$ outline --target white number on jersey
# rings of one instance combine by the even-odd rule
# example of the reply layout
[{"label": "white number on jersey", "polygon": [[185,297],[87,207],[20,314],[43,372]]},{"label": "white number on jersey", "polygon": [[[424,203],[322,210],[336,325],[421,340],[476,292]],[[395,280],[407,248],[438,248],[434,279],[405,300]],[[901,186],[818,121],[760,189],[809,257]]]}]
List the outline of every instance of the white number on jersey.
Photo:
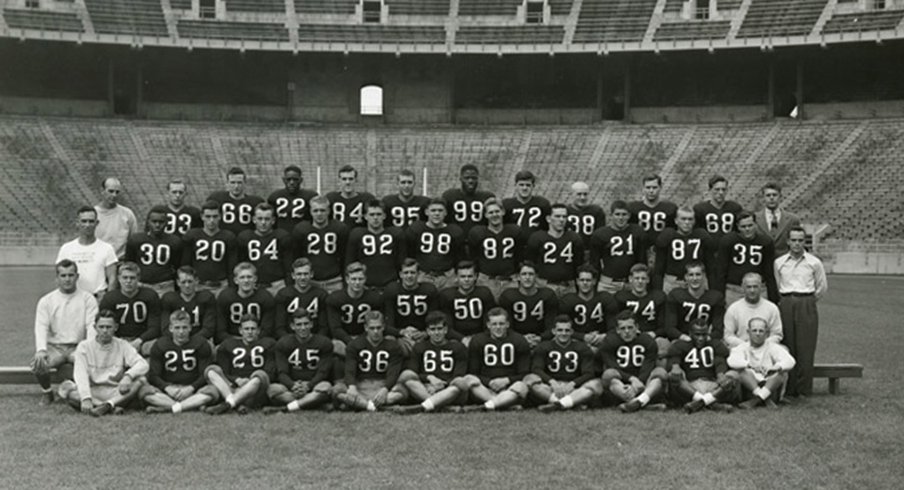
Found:
[{"label": "white number on jersey", "polygon": [[[312,319],[316,319],[318,314],[319,308],[319,298],[314,297],[310,303],[306,306],[306,310],[307,310]],[[287,313],[292,314],[299,308],[300,304],[300,297],[296,297],[287,305],[286,309]]]},{"label": "white number on jersey", "polygon": [[163,231],[168,234],[177,234],[182,235],[188,231],[191,224],[191,215],[184,213],[177,214],[171,213],[166,213],[166,224]]},{"label": "white number on jersey", "polygon": [[518,301],[513,303],[512,307],[513,311],[513,319],[518,322],[523,322],[527,320],[528,316],[530,316],[538,320],[542,320],[544,315],[544,302],[540,301],[528,312],[527,302],[523,301]]},{"label": "white number on jersey", "polygon": [[163,266],[169,262],[171,255],[171,247],[167,244],[157,244],[156,246],[150,243],[142,243],[139,248],[140,253],[139,262],[143,265],[150,265],[154,264]]},{"label": "white number on jersey", "polygon": [[640,368],[645,360],[645,348],[641,345],[627,346],[622,344],[616,351],[617,365],[623,369],[630,367]]},{"label": "white number on jersey", "polygon": [[610,255],[614,257],[617,256],[634,255],[634,236],[630,234],[626,237],[622,237],[617,235],[610,237]]},{"label": "white number on jersey", "polygon": [[[676,238],[672,240],[671,245],[672,259],[676,261],[681,261],[688,257],[688,253],[690,252],[690,260],[698,260],[701,258],[699,254],[701,243],[701,239],[695,238],[685,240]],[[693,249],[692,253],[689,249]]]},{"label": "white number on jersey", "polygon": [[142,301],[137,301],[133,303],[120,303],[115,306],[116,310],[120,311],[120,317],[119,321],[120,325],[129,323],[140,324],[146,322],[148,315],[148,309],[146,304]]},{"label": "white number on jersey", "polygon": [[504,237],[499,241],[493,238],[485,238],[483,241],[483,249],[484,257],[489,260],[493,260],[499,257],[499,244],[502,248],[501,253],[501,259],[510,259],[514,257],[515,240],[511,237]]},{"label": "white number on jersey", "polygon": [[510,366],[514,364],[514,345],[510,343],[505,343],[498,346],[494,344],[488,344],[484,346],[484,365],[488,367],[494,367],[498,365],[505,366]]},{"label": "white number on jersey", "polygon": [[682,306],[686,313],[684,320],[687,324],[697,318],[702,318],[708,320],[710,317],[711,305],[703,303],[697,304],[699,303],[684,301]]},{"label": "white number on jersey", "polygon": [[365,315],[371,310],[370,304],[362,303],[356,306],[352,304],[345,304],[341,305],[340,309],[342,313],[341,322],[346,325],[349,325],[353,323],[363,324]]},{"label": "white number on jersey", "polygon": [[320,357],[318,349],[305,349],[303,356],[301,348],[296,348],[287,358],[288,362],[296,369],[305,369],[311,371],[316,370],[319,364]]},{"label": "white number on jersey", "polygon": [[736,243],[733,248],[732,261],[738,265],[743,265],[749,261],[750,265],[757,266],[762,262],[762,245],[746,245],[742,243]]},{"label": "white number on jersey", "polygon": [[[588,310],[587,305],[583,304],[577,304],[574,308],[575,316],[573,320],[576,325],[583,326],[587,324],[588,320]],[[597,324],[601,324],[604,319],[603,303],[596,303],[589,315],[589,319],[594,320]]]},{"label": "white number on jersey", "polygon": [[246,305],[237,302],[230,304],[230,321],[234,324],[239,324],[241,321],[241,317],[247,314],[255,315],[257,318],[261,318],[261,306],[257,303],[249,303]]},{"label": "white number on jersey", "polygon": [[479,298],[454,298],[453,305],[454,315],[457,320],[473,320],[480,319],[483,314],[483,305]]},{"label": "white number on jersey", "polygon": [[247,355],[251,366],[255,368],[260,368],[264,366],[265,357],[263,356],[264,346],[255,346],[248,350],[243,347],[238,347],[233,349],[233,357],[232,364],[234,368],[241,369],[245,367],[246,355]]},{"label": "white number on jersey", "polygon": [[447,233],[434,234],[427,232],[423,232],[420,237],[420,252],[424,254],[435,254],[445,255],[449,254],[451,250],[451,235]]},{"label": "white number on jersey", "polygon": [[568,220],[573,230],[583,235],[588,236],[592,234],[596,228],[596,217],[590,214],[580,215],[568,215]]},{"label": "white number on jersey", "polygon": [[396,311],[401,316],[409,316],[413,313],[414,315],[421,316],[426,315],[428,307],[426,295],[417,295],[401,294],[397,296],[396,305]]},{"label": "white number on jersey", "polygon": [[338,238],[336,233],[332,232],[327,232],[322,235],[314,233],[308,234],[307,254],[312,255],[318,255],[322,253],[329,255],[335,254],[337,250],[337,246]]},{"label": "white number on jersey", "polygon": [[196,241],[195,256],[195,261],[207,261],[220,262],[224,259],[226,250],[226,245],[224,241],[220,240],[208,241],[210,240],[203,239]]},{"label": "white number on jersey", "polygon": [[513,216],[516,217],[515,221],[518,226],[524,228],[535,228],[539,227],[540,219],[542,216],[542,209],[538,207],[533,206],[528,208],[516,208],[512,209]]},{"label": "white number on jersey", "polygon": [[222,222],[226,224],[232,224],[237,222],[243,225],[247,225],[251,223],[252,211],[253,209],[251,205],[244,203],[237,206],[234,203],[228,202],[223,203],[221,208],[222,214]]},{"label": "white number on jersey", "polygon": [[705,346],[702,348],[693,347],[684,358],[683,362],[692,369],[697,369],[701,367],[710,368],[713,366],[714,360],[714,351],[712,346]]},{"label": "white number on jersey", "polygon": [[638,211],[638,222],[644,231],[650,231],[651,229],[658,232],[664,229],[666,224],[666,213],[661,211],[652,212],[647,210]]},{"label": "white number on jersey", "polygon": [[626,305],[633,310],[634,314],[639,314],[645,317],[648,322],[654,322],[656,318],[656,304],[652,301],[647,301],[647,302],[641,312],[640,307],[640,301],[630,300],[626,301]]},{"label": "white number on jersey", "polygon": [[280,197],[276,199],[276,216],[279,218],[286,218],[301,219],[304,215],[304,211],[306,204],[304,198],[298,197],[291,199],[291,200],[285,197]]},{"label": "white number on jersey", "polygon": [[423,369],[425,373],[432,373],[438,371],[448,373],[452,372],[454,365],[454,360],[452,355],[452,351],[444,350],[438,352],[431,350],[426,350],[423,355]]},{"label": "white number on jersey", "polygon": [[548,354],[547,367],[547,371],[551,373],[558,373],[562,370],[567,373],[573,373],[577,371],[579,364],[579,357],[577,351],[568,351],[563,354],[561,351],[550,351]]},{"label": "white number on jersey", "polygon": [[389,360],[389,352],[381,350],[374,353],[368,350],[363,350],[359,352],[359,361],[358,363],[359,371],[367,373],[372,371],[379,373],[387,372]]},{"label": "white number on jersey", "polygon": [[262,241],[256,239],[250,240],[247,245],[248,258],[252,261],[256,261],[260,260],[264,254],[268,258],[264,260],[278,261],[279,257],[277,244],[277,240],[274,236],[270,241],[262,250]]},{"label": "white number on jersey", "polygon": [[[197,366],[197,360],[195,354],[195,349],[184,349],[180,351],[170,350],[165,352],[164,355],[165,358],[164,369],[170,372],[175,372],[181,368],[182,371],[189,372],[193,371]],[[182,361],[181,366],[179,366],[180,356]]]},{"label": "white number on jersey", "polygon": [[706,230],[710,233],[727,233],[731,232],[734,226],[734,221],[735,217],[733,213],[724,213],[720,214],[712,213],[707,213],[705,216],[705,220]]},{"label": "white number on jersey", "polygon": [[367,256],[382,255],[392,255],[393,251],[393,244],[394,240],[392,235],[388,234],[382,234],[378,237],[370,234],[362,235],[362,253]]},{"label": "white number on jersey", "polygon": [[472,201],[469,203],[465,201],[454,201],[452,206],[454,221],[458,223],[462,223],[469,221],[476,223],[480,222],[483,218],[483,203],[479,201]]},{"label": "white number on jersey", "polygon": [[404,227],[409,225],[413,222],[418,220],[420,215],[420,208],[416,207],[403,207],[397,206],[390,209],[390,213],[392,217],[392,225],[396,227]]},{"label": "white number on jersey", "polygon": [[556,264],[560,259],[564,260],[564,263],[569,264],[573,262],[574,255],[572,242],[568,241],[560,251],[556,242],[543,242],[543,248],[544,252],[543,257],[543,262],[547,264]]}]

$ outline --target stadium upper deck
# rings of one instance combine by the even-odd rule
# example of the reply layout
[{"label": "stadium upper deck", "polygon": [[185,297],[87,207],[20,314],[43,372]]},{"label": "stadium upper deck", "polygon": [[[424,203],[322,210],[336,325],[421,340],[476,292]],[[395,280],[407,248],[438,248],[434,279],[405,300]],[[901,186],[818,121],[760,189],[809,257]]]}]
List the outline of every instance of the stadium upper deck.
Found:
[{"label": "stadium upper deck", "polygon": [[631,0],[83,0],[0,0],[0,37],[157,46],[199,47],[296,51],[350,52],[499,53],[527,53],[647,51],[795,45],[823,45],[842,42],[904,38],[904,0]]}]

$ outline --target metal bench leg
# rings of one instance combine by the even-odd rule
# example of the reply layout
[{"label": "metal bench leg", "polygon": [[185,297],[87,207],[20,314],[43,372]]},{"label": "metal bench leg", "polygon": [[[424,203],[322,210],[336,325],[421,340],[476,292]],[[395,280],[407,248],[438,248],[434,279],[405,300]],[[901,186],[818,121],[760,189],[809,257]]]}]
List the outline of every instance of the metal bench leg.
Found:
[{"label": "metal bench leg", "polygon": [[837,394],[839,385],[839,378],[829,378],[829,393],[833,395]]}]

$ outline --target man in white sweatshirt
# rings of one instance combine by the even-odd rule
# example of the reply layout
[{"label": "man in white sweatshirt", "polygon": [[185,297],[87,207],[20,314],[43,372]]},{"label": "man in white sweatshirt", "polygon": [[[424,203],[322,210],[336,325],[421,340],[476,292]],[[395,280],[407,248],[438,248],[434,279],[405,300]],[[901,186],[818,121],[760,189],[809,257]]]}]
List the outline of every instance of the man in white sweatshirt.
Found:
[{"label": "man in white sweatshirt", "polygon": [[71,379],[76,345],[83,340],[94,337],[94,324],[98,309],[98,303],[91,292],[76,288],[79,278],[78,265],[71,260],[65,259],[56,264],[56,276],[57,288],[43,296],[37,303],[34,328],[35,338],[35,353],[31,366],[43,391],[41,405],[47,405],[53,402],[54,396],[51,387],[51,373],[53,369],[57,370],[61,379]]},{"label": "man in white sweatshirt", "polygon": [[749,340],[748,324],[753,318],[759,318],[764,320],[770,333],[767,342],[779,344],[783,337],[783,328],[781,316],[778,306],[770,300],[760,297],[764,286],[762,277],[757,272],[751,272],[744,275],[742,279],[742,287],[744,291],[744,297],[729,305],[724,316],[724,330],[723,341],[731,349]]},{"label": "man in white sweatshirt", "polygon": [[754,396],[738,405],[741,409],[751,409],[761,405],[765,405],[771,408],[776,408],[773,398],[779,395],[791,369],[795,366],[795,360],[783,345],[767,341],[770,331],[766,320],[762,318],[752,318],[747,325],[749,340],[740,344],[732,349],[727,361],[729,367],[738,371],[740,383],[745,392],[750,392]]},{"label": "man in white sweatshirt", "polygon": [[65,397],[70,404],[93,416],[100,416],[112,412],[121,412],[123,406],[135,398],[149,369],[149,365],[128,341],[115,337],[117,326],[114,312],[110,310],[101,310],[95,323],[96,335],[94,339],[85,340],[79,343],[75,353],[74,376],[75,382],[64,382],[60,388],[60,394]]}]

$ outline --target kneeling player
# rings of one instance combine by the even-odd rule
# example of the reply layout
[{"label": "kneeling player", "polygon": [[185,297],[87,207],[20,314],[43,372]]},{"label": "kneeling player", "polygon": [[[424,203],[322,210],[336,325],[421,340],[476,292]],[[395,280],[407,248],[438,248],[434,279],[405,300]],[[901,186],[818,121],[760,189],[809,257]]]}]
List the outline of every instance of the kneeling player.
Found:
[{"label": "kneeling player", "polygon": [[686,413],[693,413],[705,407],[715,410],[732,411],[733,407],[725,402],[730,402],[734,397],[738,374],[727,369],[726,359],[729,353],[727,347],[719,340],[714,342],[710,335],[710,327],[706,318],[697,318],[692,323],[689,330],[691,340],[676,340],[669,349],[669,366],[670,396],[679,403],[683,403]]},{"label": "kneeling player", "polygon": [[148,371],[148,364],[128,341],[114,337],[118,327],[113,310],[100,310],[95,323],[96,338],[80,341],[75,350],[73,371],[74,381],[64,381],[60,387],[60,394],[70,405],[94,416],[100,416],[111,412],[120,413],[124,405],[135,399]]},{"label": "kneeling player", "polygon": [[728,366],[738,371],[741,385],[745,392],[750,392],[754,396],[738,405],[743,409],[750,409],[761,405],[765,405],[771,408],[777,408],[773,398],[778,395],[787,379],[788,373],[797,363],[784,346],[774,342],[766,342],[770,332],[766,319],[756,317],[751,319],[748,323],[748,332],[749,340],[733,348],[728,358]]},{"label": "kneeling player", "polygon": [[329,379],[333,368],[333,344],[327,337],[313,333],[314,323],[309,312],[303,308],[293,311],[291,327],[294,333],[282,337],[275,346],[275,357],[278,383],[271,384],[267,392],[271,402],[281,405],[277,407],[265,407],[265,414],[280,411],[294,412],[299,410],[315,408],[329,401],[332,386]]},{"label": "kneeling player", "polygon": [[529,390],[523,379],[530,371],[530,346],[523,336],[509,329],[508,313],[500,307],[493,307],[487,314],[487,331],[474,335],[469,344],[469,373],[464,379],[464,384],[475,398],[484,403],[476,409],[497,410],[514,406],[525,399]]},{"label": "kneeling player", "polygon": [[467,400],[468,390],[462,379],[467,369],[467,349],[460,341],[448,339],[448,323],[445,313],[434,311],[428,314],[425,320],[427,339],[415,344],[410,359],[409,368],[402,372],[399,380],[408,390],[413,399],[421,402],[421,404],[401,408],[401,413],[416,413],[422,411],[430,412],[451,404],[461,405]]},{"label": "kneeling player", "polygon": [[204,410],[210,414],[221,414],[234,409],[241,414],[247,413],[248,409],[258,407],[267,402],[267,390],[274,371],[273,353],[275,341],[270,337],[260,338],[261,330],[258,317],[251,314],[241,316],[239,330],[240,338],[229,337],[220,344],[217,349],[216,364],[210,365],[205,371],[205,376],[209,383],[213,385],[225,401]]},{"label": "kneeling player", "polygon": [[574,329],[568,315],[563,314],[556,317],[553,329],[553,339],[539,343],[533,354],[532,372],[523,379],[530,390],[530,394],[544,404],[538,408],[544,412],[570,408],[586,404],[595,396],[601,396],[603,389],[601,380],[596,377],[592,350],[588,345],[574,338]]},{"label": "kneeling player", "polygon": [[212,403],[219,398],[219,394],[215,388],[207,384],[204,372],[211,362],[213,355],[210,343],[201,333],[192,336],[192,318],[186,311],[176,310],[169,315],[169,326],[170,336],[162,335],[151,349],[149,358],[150,370],[148,376],[148,384],[143,385],[138,395],[148,406],[147,413],[158,413],[171,412],[175,414],[199,408]]},{"label": "kneeling player", "polygon": [[[657,343],[651,336],[641,334],[633,312],[625,309],[616,316],[616,335],[607,335],[598,352],[602,359],[605,369],[602,375],[602,383],[617,399],[624,401],[618,406],[621,411],[627,413],[634,412],[647,406],[650,401],[662,393],[667,375],[664,369],[656,366],[658,351]],[[666,408],[661,404],[654,404],[650,408]]]},{"label": "kneeling player", "polygon": [[385,327],[383,314],[378,311],[371,311],[365,314],[365,333],[351,341],[347,346],[345,362],[345,382],[348,387],[346,393],[340,393],[335,397],[348,407],[358,410],[375,411],[382,406],[399,404],[407,398],[407,393],[402,385],[398,383],[404,357],[400,346],[395,340],[384,336]]}]

